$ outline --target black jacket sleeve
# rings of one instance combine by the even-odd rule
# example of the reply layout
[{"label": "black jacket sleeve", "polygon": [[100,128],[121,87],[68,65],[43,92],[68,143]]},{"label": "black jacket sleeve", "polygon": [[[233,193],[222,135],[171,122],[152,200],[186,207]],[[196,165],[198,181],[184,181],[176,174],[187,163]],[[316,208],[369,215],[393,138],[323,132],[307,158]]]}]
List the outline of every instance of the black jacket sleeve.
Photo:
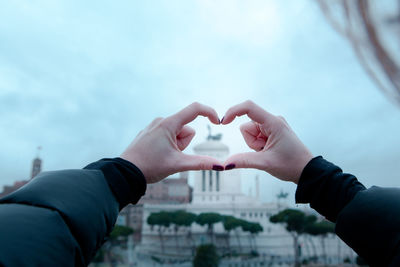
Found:
[{"label": "black jacket sleeve", "polygon": [[310,203],[310,206],[328,219],[336,223],[336,234],[351,247],[372,266],[400,266],[400,188],[387,188],[373,187],[367,190],[353,175],[344,173],[340,168],[320,157],[316,157],[309,162],[303,171],[299,181],[296,193],[296,203]]},{"label": "black jacket sleeve", "polygon": [[23,187],[0,200],[0,266],[87,266],[94,255],[112,229],[118,215],[119,210],[129,203],[136,203],[146,190],[146,181],[139,169],[131,163],[119,158],[113,159],[104,159],[89,165],[82,170],[69,170],[46,172],[40,174]]}]

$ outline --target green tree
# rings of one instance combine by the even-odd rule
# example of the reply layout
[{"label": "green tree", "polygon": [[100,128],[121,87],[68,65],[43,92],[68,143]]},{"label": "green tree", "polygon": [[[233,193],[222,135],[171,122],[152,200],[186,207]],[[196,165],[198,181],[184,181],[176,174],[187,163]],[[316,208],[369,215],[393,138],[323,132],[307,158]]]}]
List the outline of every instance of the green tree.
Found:
[{"label": "green tree", "polygon": [[254,251],[258,252],[257,251],[256,236],[261,232],[263,231],[263,227],[258,223],[251,223],[249,230],[249,232],[252,237],[254,245]]},{"label": "green tree", "polygon": [[216,247],[212,244],[207,244],[203,245],[200,245],[197,249],[196,254],[193,261],[193,266],[196,267],[218,267],[220,259],[217,253]]},{"label": "green tree", "polygon": [[244,220],[236,218],[233,216],[224,216],[223,223],[224,228],[227,233],[228,241],[228,249],[230,253],[230,245],[229,241],[230,233],[232,230],[235,230],[237,240],[239,247],[239,251],[241,251],[241,244],[239,235],[237,230],[240,228],[243,223]]},{"label": "green tree", "polygon": [[252,223],[245,220],[240,220],[240,225],[242,229],[244,232],[248,232],[249,233],[248,237],[249,235],[249,239],[250,247],[251,251],[253,251],[252,236],[250,232],[251,226],[252,228]]},{"label": "green tree", "polygon": [[311,223],[315,222],[316,217],[312,215],[307,215],[300,210],[292,209],[286,209],[270,217],[270,222],[275,223],[284,224],[286,229],[291,235],[293,238],[293,243],[295,259],[295,266],[298,267],[300,266],[300,255],[299,244],[298,240],[300,235],[304,234],[307,226]]},{"label": "green tree", "polygon": [[[311,257],[311,261],[316,262],[317,262],[318,258],[317,250],[313,239],[313,235],[310,231],[311,228],[312,230],[312,227],[317,220],[317,217],[314,215],[308,215],[305,223],[304,231],[305,237],[305,241],[308,241],[309,245],[310,243],[313,251],[313,256]],[[310,253],[309,254],[310,256]]]},{"label": "green tree", "polygon": [[324,263],[327,264],[327,258],[325,242],[326,237],[330,234],[331,234],[335,233],[334,228],[335,230],[335,224],[331,222],[324,220],[323,221],[315,222],[308,224],[305,230],[305,232],[313,236],[317,236],[320,237],[321,245],[323,253],[323,255]]},{"label": "green tree", "polygon": [[207,225],[207,232],[210,237],[211,242],[214,243],[214,232],[213,227],[215,223],[221,222],[223,217],[220,214],[216,213],[200,213],[196,218],[196,223],[202,226]]},{"label": "green tree", "polygon": [[115,225],[112,231],[109,236],[109,240],[110,242],[114,242],[116,244],[120,244],[121,242],[121,241],[125,244],[126,239],[129,235],[133,234],[134,230],[131,228],[127,226],[117,225]]},{"label": "green tree", "polygon": [[153,228],[154,226],[158,226],[158,231],[161,247],[162,252],[164,252],[165,248],[164,247],[163,232],[170,226],[171,222],[171,213],[163,211],[159,212],[153,213],[151,213],[147,219],[147,223]]},{"label": "green tree", "polygon": [[[171,223],[174,224],[174,228],[176,244],[177,252],[178,250],[178,237],[177,233],[181,227],[185,227],[188,228],[188,237],[190,240],[192,244],[193,242],[191,234],[190,227],[196,219],[197,215],[187,212],[183,210],[179,210],[177,211],[171,212],[170,217],[171,219]],[[192,246],[193,248],[193,243]]]},{"label": "green tree", "polygon": [[226,232],[226,239],[228,251],[229,255],[231,253],[230,244],[230,232],[236,227],[237,223],[236,224],[237,219],[235,217],[231,216],[223,216],[223,218],[222,220],[224,229]]},{"label": "green tree", "polygon": [[[241,221],[240,224],[243,230],[244,231],[249,233],[250,246],[252,251],[257,251],[257,249],[255,237],[258,233],[263,231],[263,230],[262,226],[258,223],[250,222],[243,220],[239,220]],[[254,248],[253,245],[253,241],[254,243]]]},{"label": "green tree", "polygon": [[187,237],[191,244],[192,250],[192,256],[196,255],[195,254],[196,246],[195,248],[195,243],[193,239],[191,228],[192,225],[195,221],[197,217],[197,215],[193,213],[187,212],[186,213],[184,219],[182,222],[182,223],[187,229]]},{"label": "green tree", "polygon": [[126,226],[119,225],[115,225],[113,229],[109,235],[107,240],[102,247],[97,253],[92,262],[98,263],[103,261],[108,263],[112,266],[116,266],[117,261],[122,257],[114,253],[114,249],[118,247],[122,247],[127,245],[128,237],[135,231],[131,228]]},{"label": "green tree", "polygon": [[185,211],[179,210],[177,211],[173,211],[170,213],[171,223],[175,226],[173,227],[174,231],[176,247],[176,251],[178,251],[179,244],[178,239],[178,232],[182,225],[181,224],[181,217],[185,215],[184,214]]}]

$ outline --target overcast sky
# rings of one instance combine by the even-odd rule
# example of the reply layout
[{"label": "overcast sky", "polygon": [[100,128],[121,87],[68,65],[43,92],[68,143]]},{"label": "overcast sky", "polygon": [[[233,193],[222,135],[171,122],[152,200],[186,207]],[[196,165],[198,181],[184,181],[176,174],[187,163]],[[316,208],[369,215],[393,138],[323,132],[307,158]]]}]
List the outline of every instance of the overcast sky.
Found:
[{"label": "overcast sky", "polygon": [[[229,106],[251,99],[274,114],[283,115],[298,135],[315,155],[321,155],[357,176],[365,185],[400,186],[400,110],[384,97],[363,71],[348,43],[328,25],[314,1],[243,1],[99,1],[15,1],[0,2],[0,187],[29,177],[32,159],[36,156],[36,146],[42,146],[43,170],[79,168],[100,158],[118,156],[141,129],[158,116],[168,116],[196,100],[214,107],[221,117]],[[254,175],[261,176],[261,192],[263,200],[270,202],[281,189],[288,190],[293,203],[294,186],[277,180],[262,172],[243,170],[244,192],[254,183]],[[230,146],[232,153],[248,150],[238,130],[239,125],[248,119],[242,118],[227,127],[213,126],[213,133],[223,133],[223,142]],[[207,120],[202,118],[192,123],[198,133],[186,153],[193,153],[192,147],[207,137]]]}]

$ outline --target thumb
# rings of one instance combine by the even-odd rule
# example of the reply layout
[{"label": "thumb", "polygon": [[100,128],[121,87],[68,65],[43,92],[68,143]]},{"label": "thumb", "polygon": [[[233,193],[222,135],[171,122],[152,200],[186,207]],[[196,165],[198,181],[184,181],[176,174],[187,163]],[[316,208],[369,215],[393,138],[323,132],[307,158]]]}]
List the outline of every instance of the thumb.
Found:
[{"label": "thumb", "polygon": [[229,169],[234,168],[253,168],[263,170],[267,169],[266,168],[266,164],[265,160],[263,156],[264,152],[248,152],[244,153],[239,153],[231,156],[225,161],[224,166],[227,167],[228,165],[232,167],[228,167]]},{"label": "thumb", "polygon": [[182,155],[181,159],[178,164],[179,171],[198,170],[215,170],[220,171],[224,170],[222,163],[218,160],[214,158],[209,156],[195,155],[189,155],[182,153]]}]

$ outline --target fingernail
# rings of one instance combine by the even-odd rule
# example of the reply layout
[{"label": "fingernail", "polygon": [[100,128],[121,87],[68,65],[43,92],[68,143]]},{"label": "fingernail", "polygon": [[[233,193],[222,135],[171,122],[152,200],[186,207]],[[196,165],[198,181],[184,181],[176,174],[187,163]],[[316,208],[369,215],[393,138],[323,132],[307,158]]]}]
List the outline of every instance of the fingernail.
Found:
[{"label": "fingernail", "polygon": [[220,123],[223,123],[224,117],[220,120]]},{"label": "fingernail", "polygon": [[224,169],[224,167],[220,165],[213,165],[212,168],[213,170],[218,171],[223,171]]},{"label": "fingernail", "polygon": [[225,170],[230,170],[236,167],[237,166],[233,163],[229,164],[225,166]]}]

